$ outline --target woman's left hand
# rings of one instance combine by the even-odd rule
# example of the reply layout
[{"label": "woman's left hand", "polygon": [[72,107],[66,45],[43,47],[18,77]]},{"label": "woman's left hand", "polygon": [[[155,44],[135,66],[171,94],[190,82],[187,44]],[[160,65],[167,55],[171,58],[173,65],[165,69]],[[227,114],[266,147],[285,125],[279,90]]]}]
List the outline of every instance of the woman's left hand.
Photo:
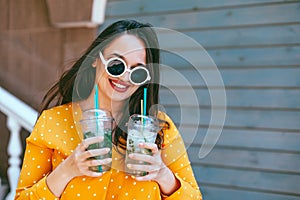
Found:
[{"label": "woman's left hand", "polygon": [[136,177],[136,180],[141,181],[146,181],[153,180],[159,182],[160,178],[161,180],[164,175],[163,171],[164,172],[165,170],[169,170],[162,161],[160,152],[158,149],[157,145],[152,143],[140,143],[138,147],[148,149],[152,152],[152,155],[148,155],[139,153],[133,153],[128,156],[132,159],[145,162],[150,164],[145,165],[133,164],[128,164],[127,167],[134,170],[145,171],[147,172],[147,175],[139,177]]},{"label": "woman's left hand", "polygon": [[138,147],[148,149],[152,151],[152,155],[148,155],[136,153],[129,154],[129,157],[132,159],[141,161],[149,163],[148,165],[130,164],[127,165],[127,167],[134,170],[145,171],[147,172],[147,175],[139,177],[134,178],[139,181],[150,181],[152,180],[157,182],[160,188],[162,194],[167,195],[169,195],[176,191],[180,186],[180,184],[179,180],[175,177],[173,173],[163,162],[161,157],[161,153],[158,149],[157,145],[152,143],[140,143]]}]

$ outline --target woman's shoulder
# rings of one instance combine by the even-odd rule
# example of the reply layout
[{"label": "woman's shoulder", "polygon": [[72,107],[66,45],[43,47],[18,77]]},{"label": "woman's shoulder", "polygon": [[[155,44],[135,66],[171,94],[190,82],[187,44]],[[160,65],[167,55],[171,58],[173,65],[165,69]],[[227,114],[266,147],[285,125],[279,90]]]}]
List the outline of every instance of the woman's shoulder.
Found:
[{"label": "woman's shoulder", "polygon": [[52,119],[61,120],[61,119],[65,121],[71,119],[73,120],[74,119],[80,116],[81,110],[80,111],[80,106],[76,103],[70,102],[72,103],[69,103],[53,107],[43,111],[39,117],[40,118]]},{"label": "woman's shoulder", "polygon": [[28,141],[31,141],[32,143],[36,143],[40,145],[44,145],[49,147],[58,146],[57,144],[58,142],[67,138],[75,138],[77,133],[76,128],[74,121],[73,111],[73,107],[72,103],[68,103],[63,105],[57,106],[43,111],[36,123],[33,130],[28,139]]},{"label": "woman's shoulder", "polygon": [[65,129],[70,127],[74,128],[75,127],[74,122],[74,115],[75,117],[77,111],[74,111],[73,107],[75,106],[71,103],[53,107],[43,111],[39,117],[35,125],[34,130],[38,130],[51,134],[55,130]]},{"label": "woman's shoulder", "polygon": [[157,116],[158,119],[164,121],[172,121],[170,117],[164,112],[162,111],[158,111],[156,116]]},{"label": "woman's shoulder", "polygon": [[167,144],[174,140],[175,139],[179,137],[181,137],[179,132],[176,126],[170,116],[165,113],[160,111],[157,115],[157,118],[163,122],[166,123],[163,130],[164,134],[164,143]]},{"label": "woman's shoulder", "polygon": [[68,112],[67,113],[73,110],[74,104],[71,102],[69,103],[57,106],[47,109],[42,112],[42,116],[44,114],[48,115],[53,114],[60,114],[64,113]]}]

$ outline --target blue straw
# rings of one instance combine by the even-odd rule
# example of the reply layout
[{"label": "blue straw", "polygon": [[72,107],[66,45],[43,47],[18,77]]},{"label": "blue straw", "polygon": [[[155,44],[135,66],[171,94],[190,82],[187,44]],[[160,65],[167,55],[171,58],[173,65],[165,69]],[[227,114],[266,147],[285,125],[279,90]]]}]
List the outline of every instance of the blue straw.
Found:
[{"label": "blue straw", "polygon": [[[95,89],[94,99],[94,103],[95,109],[99,109],[99,105],[98,94],[98,85],[96,84],[94,89]],[[100,172],[104,171],[102,169],[102,167],[100,164],[98,167],[98,171]],[[99,124],[98,126],[98,121],[96,120],[96,127],[98,133],[99,126],[98,128]],[[97,120],[98,117],[98,114],[99,113],[95,112],[95,116]]]},{"label": "blue straw", "polygon": [[95,89],[94,99],[94,103],[95,109],[98,109],[99,108],[98,93],[98,87],[96,83],[94,90]]},{"label": "blue straw", "polygon": [[147,99],[147,88],[144,88],[143,102],[144,103],[143,110],[143,114],[146,115],[147,115],[146,111]]}]

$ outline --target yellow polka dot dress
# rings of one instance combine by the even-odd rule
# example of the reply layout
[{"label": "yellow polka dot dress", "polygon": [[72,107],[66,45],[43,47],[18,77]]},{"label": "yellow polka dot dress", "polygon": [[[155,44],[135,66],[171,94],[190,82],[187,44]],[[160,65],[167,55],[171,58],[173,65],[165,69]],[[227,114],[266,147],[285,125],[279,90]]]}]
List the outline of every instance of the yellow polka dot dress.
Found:
[{"label": "yellow polka dot dress", "polygon": [[179,189],[169,196],[165,196],[160,193],[159,185],[153,181],[138,181],[128,175],[124,171],[124,157],[115,150],[112,153],[112,169],[101,176],[96,178],[84,176],[76,177],[70,181],[59,198],[56,198],[48,188],[46,182],[46,177],[62,162],[69,156],[81,141],[82,137],[78,128],[81,115],[81,110],[78,104],[69,103],[65,105],[60,106],[44,111],[39,118],[35,126],[33,131],[26,141],[26,147],[23,164],[16,193],[15,199],[25,199],[52,200],[56,199],[69,200],[83,199],[90,200],[118,199],[123,200],[167,199],[174,200],[202,199],[202,197],[193,173],[185,148],[183,141],[175,126],[169,117],[161,113],[158,117],[168,121],[170,125],[169,129],[165,131],[163,149],[161,153],[162,158],[165,164],[171,169],[181,185]]}]

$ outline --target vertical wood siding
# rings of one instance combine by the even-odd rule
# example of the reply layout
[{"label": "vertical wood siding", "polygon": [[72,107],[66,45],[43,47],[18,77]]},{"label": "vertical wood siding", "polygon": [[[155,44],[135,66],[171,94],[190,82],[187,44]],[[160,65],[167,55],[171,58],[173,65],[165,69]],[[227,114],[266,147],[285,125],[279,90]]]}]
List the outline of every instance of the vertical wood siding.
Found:
[{"label": "vertical wood siding", "polygon": [[[106,22],[99,30],[114,21],[125,18],[131,18],[151,23],[155,26],[177,30],[193,38],[205,48],[216,64],[222,76],[226,88],[227,102],[227,115],[223,131],[217,144],[209,155],[203,159],[199,159],[198,154],[208,127],[211,113],[211,102],[208,90],[202,77],[194,74],[190,65],[180,60],[172,59],[172,55],[165,55],[164,59],[168,65],[173,67],[190,80],[200,104],[196,107],[191,106],[188,96],[189,92],[179,84],[174,84],[172,89],[185,98],[181,99],[180,105],[169,90],[162,90],[161,102],[175,122],[182,124],[182,134],[189,146],[188,151],[196,177],[205,198],[211,200],[225,199],[236,200],[242,199],[287,200],[300,199],[300,27],[300,1],[268,0],[234,0],[230,1],[208,0],[163,0],[109,0],[106,13]],[[195,108],[200,108],[200,123],[198,132],[195,138],[189,133],[196,125],[188,123],[192,117],[181,119],[177,112],[192,113]],[[192,55],[194,52],[183,44],[174,47],[185,53]]]}]

